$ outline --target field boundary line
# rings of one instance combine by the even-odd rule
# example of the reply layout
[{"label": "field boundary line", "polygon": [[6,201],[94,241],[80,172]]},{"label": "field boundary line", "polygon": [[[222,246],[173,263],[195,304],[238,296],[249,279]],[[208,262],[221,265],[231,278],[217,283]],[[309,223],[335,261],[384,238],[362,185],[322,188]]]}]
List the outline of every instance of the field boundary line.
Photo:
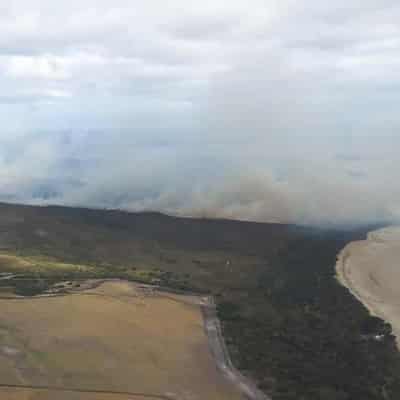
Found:
[{"label": "field boundary line", "polygon": [[17,389],[53,391],[58,392],[70,392],[92,394],[118,395],[125,396],[134,396],[152,399],[167,400],[176,400],[176,398],[168,395],[146,393],[134,392],[117,391],[109,390],[93,389],[73,388],[52,386],[42,385],[38,385],[10,384],[0,383],[0,389],[2,388]]}]

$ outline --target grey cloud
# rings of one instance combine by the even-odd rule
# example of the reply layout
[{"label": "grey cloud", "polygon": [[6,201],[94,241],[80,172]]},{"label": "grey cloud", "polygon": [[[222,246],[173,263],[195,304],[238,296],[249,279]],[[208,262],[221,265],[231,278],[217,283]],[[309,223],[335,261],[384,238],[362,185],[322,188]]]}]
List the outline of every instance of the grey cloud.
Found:
[{"label": "grey cloud", "polygon": [[183,21],[175,20],[170,28],[165,30],[178,38],[185,40],[201,40],[201,41],[222,39],[231,34],[237,29],[240,24],[240,19],[237,17],[232,17],[228,15],[223,17],[219,16],[213,16],[193,17],[185,18]]}]

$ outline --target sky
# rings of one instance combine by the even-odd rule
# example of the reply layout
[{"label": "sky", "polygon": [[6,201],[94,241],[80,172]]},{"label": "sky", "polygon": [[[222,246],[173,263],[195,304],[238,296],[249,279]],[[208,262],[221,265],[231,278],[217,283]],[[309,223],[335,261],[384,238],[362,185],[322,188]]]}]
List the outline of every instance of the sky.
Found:
[{"label": "sky", "polygon": [[211,1],[155,0],[59,0],[3,0],[0,7],[0,200],[38,204],[54,204],[134,210],[156,210],[172,214],[308,224],[361,224],[379,221],[397,222],[400,217],[400,188],[397,172],[400,168],[400,112],[400,2],[392,0],[337,0],[333,3],[314,0],[215,0]]}]

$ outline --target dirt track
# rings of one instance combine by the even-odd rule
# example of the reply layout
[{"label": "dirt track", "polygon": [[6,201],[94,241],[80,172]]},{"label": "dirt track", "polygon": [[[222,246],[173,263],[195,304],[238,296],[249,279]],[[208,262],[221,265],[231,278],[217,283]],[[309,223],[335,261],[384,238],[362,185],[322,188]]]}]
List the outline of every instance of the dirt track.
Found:
[{"label": "dirt track", "polygon": [[210,349],[213,355],[218,368],[225,377],[237,387],[248,400],[272,400],[268,396],[258,389],[254,382],[242,375],[233,365],[226,347],[223,337],[220,322],[217,316],[215,304],[213,299],[209,297],[208,304],[202,304],[202,309],[204,317],[204,326],[209,342]]}]

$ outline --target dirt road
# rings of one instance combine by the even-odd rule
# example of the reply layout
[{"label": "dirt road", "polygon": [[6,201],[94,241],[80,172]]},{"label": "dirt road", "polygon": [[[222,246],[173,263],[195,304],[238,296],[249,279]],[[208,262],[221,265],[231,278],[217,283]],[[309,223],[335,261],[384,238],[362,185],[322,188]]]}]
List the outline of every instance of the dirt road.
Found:
[{"label": "dirt road", "polygon": [[233,366],[223,338],[220,322],[217,316],[215,303],[212,297],[207,298],[209,299],[203,301],[202,310],[204,317],[204,323],[205,329],[209,342],[210,349],[213,355],[218,368],[225,377],[235,385],[236,385],[245,397],[249,400],[271,400],[271,398],[258,389],[254,382],[244,376]]}]

